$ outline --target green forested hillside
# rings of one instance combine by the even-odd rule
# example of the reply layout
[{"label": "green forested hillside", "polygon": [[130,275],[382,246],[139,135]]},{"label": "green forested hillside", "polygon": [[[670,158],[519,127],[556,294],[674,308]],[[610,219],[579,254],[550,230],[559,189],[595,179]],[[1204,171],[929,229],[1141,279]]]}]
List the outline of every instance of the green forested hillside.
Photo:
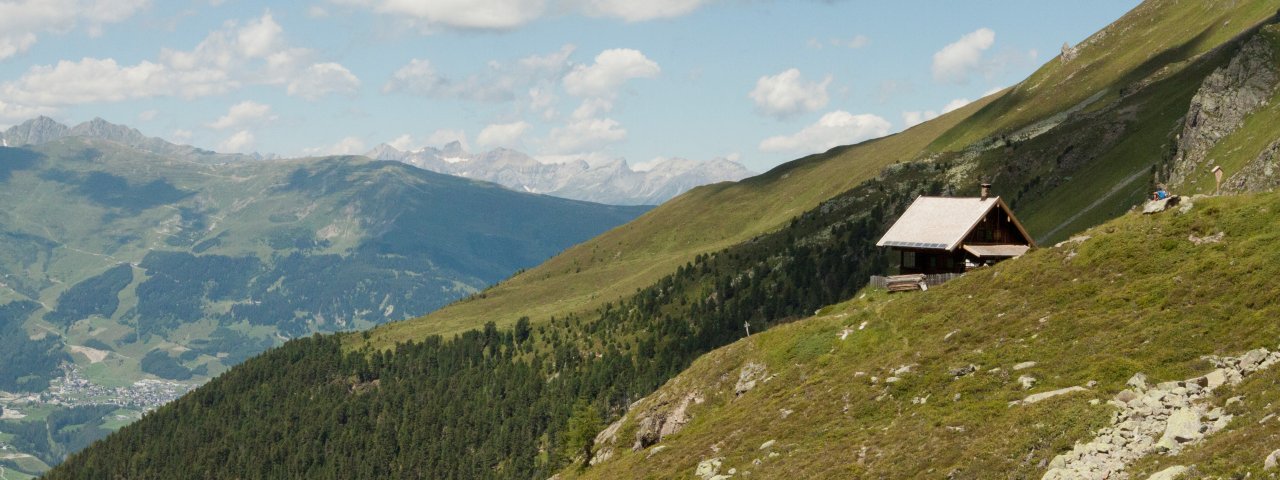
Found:
[{"label": "green forested hillside", "polygon": [[[576,400],[587,400],[594,415],[614,416],[707,351],[741,337],[744,321],[757,330],[805,316],[816,308],[847,298],[872,274],[888,266],[872,242],[886,228],[887,212],[900,210],[917,195],[941,192],[932,164],[899,169],[890,182],[875,179],[790,222],[783,230],[694,261],[621,303],[535,325],[522,318],[513,329],[497,329],[493,324],[449,338],[434,336],[387,351],[367,349],[343,354],[341,336],[298,339],[244,364],[77,456],[49,475],[119,475],[142,478],[179,475],[193,467],[219,478],[250,472],[270,476],[336,478],[403,476],[430,478],[527,478],[549,475],[574,456],[583,441],[566,430]],[[241,447],[271,444],[267,450]]]},{"label": "green forested hillside", "polygon": [[[282,341],[312,333],[356,329],[423,314],[538,263],[572,245],[645,212],[643,207],[616,207],[515,192],[494,185],[431,173],[395,162],[375,162],[358,156],[277,161],[194,162],[183,157],[163,157],[100,138],[69,136],[43,144],[0,149],[0,307],[0,379],[1,404],[25,418],[0,420],[0,433],[43,422],[52,407],[111,404],[126,409],[83,428],[135,417],[165,400],[164,395],[142,392],[135,382],[149,378],[165,380],[179,393]],[[52,465],[87,441],[57,446],[27,452]],[[24,393],[46,393],[52,380],[73,376],[90,383],[58,387],[43,399],[21,400]],[[73,365],[74,376],[59,367],[65,362]],[[118,388],[132,392],[103,393]]]},{"label": "green forested hillside", "polygon": [[[296,340],[246,364],[69,460],[50,477],[72,478],[78,475],[167,476],[191,464],[215,476],[494,478],[540,478],[592,457],[592,434],[626,414],[617,450],[654,442],[647,433],[642,440],[628,408],[708,352],[744,337],[744,322],[756,333],[782,323],[791,333],[819,327],[820,335],[772,335],[767,366],[837,359],[829,354],[842,330],[804,317],[828,305],[848,300],[875,274],[892,268],[873,241],[917,194],[974,195],[979,181],[991,181],[1038,238],[1052,242],[1126,212],[1187,155],[1188,113],[1207,95],[1233,96],[1241,85],[1208,79],[1240,58],[1247,42],[1272,34],[1264,28],[1280,3],[1190,3],[1151,0],[1082,44],[1072,59],[1054,59],[1031,80],[978,104],[897,135],[793,162],[752,180],[698,189],[539,266],[430,316],[357,334]],[[1112,267],[1078,269],[1047,252],[972,277],[990,280],[1005,271],[1022,272],[996,282],[1000,291],[973,290],[979,301],[950,297],[947,309],[921,302],[911,314],[932,315],[931,330],[952,317],[994,342],[995,360],[907,335],[856,336],[872,352],[890,352],[891,370],[951,355],[972,354],[987,366],[1029,345],[1023,317],[1002,322],[1005,307],[1052,309],[1055,302],[1102,301],[1108,323],[1155,305],[1170,311],[1180,305],[1156,300],[1188,292],[1161,280],[1116,297],[1105,285],[1125,286],[1127,265],[1154,279],[1165,279],[1134,258],[1172,264],[1221,278],[1235,265],[1202,265],[1177,235],[1212,235],[1219,224],[1247,238],[1271,238],[1258,224],[1216,223],[1237,207],[1252,220],[1269,215],[1263,199],[1207,201],[1189,215],[1120,223],[1106,258]],[[795,367],[791,376],[775,378],[765,412],[750,411],[760,428],[783,424],[818,438],[796,458],[816,465],[812,471],[787,462],[771,476],[805,472],[817,477],[850,475],[849,459],[816,449],[900,425],[903,445],[873,476],[945,475],[940,466],[919,458],[945,418],[888,416],[868,400],[827,397],[840,389],[810,391],[804,367]],[[1075,405],[1061,414],[1079,414],[1080,422],[1014,430],[1031,416],[992,417],[1008,408],[1003,376],[958,393],[979,399],[976,411],[962,410],[959,419],[996,418],[992,431],[1007,426],[1012,446],[991,446],[996,456],[941,456],[939,461],[970,461],[973,478],[1038,469],[1021,448],[1036,437],[1031,459],[1048,458],[1095,427],[1105,415]],[[697,445],[626,455],[584,474],[632,477],[630,467],[658,475],[686,477],[710,452],[733,447],[736,472],[755,464],[744,452],[754,446],[707,422]],[[1037,379],[1043,387],[1091,375],[1109,390],[1117,377],[1133,374],[1123,361],[1077,345],[1043,357],[1075,368]],[[775,422],[773,416],[803,420],[782,398],[819,398],[861,408],[846,430],[830,430],[819,424]],[[857,331],[852,319],[873,322],[876,309],[858,304],[833,311],[843,326]],[[1191,368],[1204,343],[1182,351],[1170,340],[1169,368]],[[1227,299],[1222,313],[1235,314],[1260,298],[1252,293]],[[916,404],[897,396],[895,406],[945,403],[923,391]],[[1147,373],[1162,379],[1180,371],[1151,368]],[[1259,164],[1254,152],[1239,150],[1245,164]],[[1253,339],[1243,334],[1223,345],[1243,346]],[[1165,341],[1186,325],[1147,339]],[[946,296],[947,286],[918,298]],[[957,434],[941,444],[954,445],[968,437]],[[1094,289],[1071,290],[1078,279]],[[1069,329],[1061,338],[1093,332]],[[1055,78],[1052,90],[1036,82]],[[1249,266],[1270,257],[1251,255]]]}]

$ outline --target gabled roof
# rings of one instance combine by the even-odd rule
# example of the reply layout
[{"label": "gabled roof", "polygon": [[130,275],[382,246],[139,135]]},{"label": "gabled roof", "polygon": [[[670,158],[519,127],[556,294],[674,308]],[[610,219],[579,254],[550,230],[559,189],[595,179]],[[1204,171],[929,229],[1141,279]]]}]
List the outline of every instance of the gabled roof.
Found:
[{"label": "gabled roof", "polygon": [[991,197],[984,200],[979,198],[933,197],[920,196],[912,203],[895,223],[876,244],[881,247],[885,246],[953,251],[992,209],[999,207],[1011,218],[1013,223],[1032,246],[1033,240],[1000,197]]}]

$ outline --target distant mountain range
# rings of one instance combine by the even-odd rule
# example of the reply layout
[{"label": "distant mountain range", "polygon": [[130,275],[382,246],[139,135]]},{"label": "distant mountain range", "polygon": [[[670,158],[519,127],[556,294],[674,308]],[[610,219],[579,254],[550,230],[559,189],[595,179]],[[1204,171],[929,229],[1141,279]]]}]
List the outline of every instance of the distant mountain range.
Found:
[{"label": "distant mountain range", "polygon": [[635,170],[623,159],[592,161],[580,159],[562,163],[545,163],[519,151],[501,148],[475,154],[465,151],[459,142],[452,142],[439,149],[430,147],[415,151],[401,151],[384,143],[365,154],[370,158],[403,162],[430,171],[497,183],[514,190],[615,205],[657,205],[697,186],[726,181],[736,181],[754,174],[739,163],[723,158],[702,161],[674,158],[659,162],[645,170]]},{"label": "distant mountain range", "polygon": [[123,125],[115,124],[98,118],[69,127],[45,116],[40,116],[9,128],[0,134],[0,146],[9,147],[31,146],[40,145],[68,137],[82,137],[106,140],[154,154],[204,163],[223,163],[244,160],[258,160],[279,158],[275,155],[243,154],[227,154],[210,151],[187,145],[175,144],[160,138],[148,137],[136,129]]},{"label": "distant mountain range", "polygon": [[491,183],[438,174],[399,163],[356,156],[271,160],[257,156],[220,154],[144,136],[137,130],[96,119],[70,128],[44,117],[5,130],[0,145],[0,382],[0,409],[15,415],[54,411],[52,418],[74,418],[88,422],[74,434],[27,438],[0,424],[0,447],[14,447],[51,465],[119,426],[119,418],[131,418],[281,341],[317,332],[362,329],[388,321],[415,317],[482,290],[496,282],[649,210],[643,206],[614,206],[513,191]]},{"label": "distant mountain range", "polygon": [[[592,160],[580,159],[559,163],[545,163],[520,151],[500,148],[481,153],[468,153],[459,142],[452,142],[440,148],[429,147],[414,151],[402,151],[383,143],[365,154],[370,159],[399,161],[429,171],[495,183],[517,191],[615,205],[657,205],[697,186],[727,181],[737,181],[755,174],[739,163],[723,158],[700,161],[672,157],[644,169],[633,168],[625,159]],[[203,163],[222,163],[246,160],[279,159],[275,154],[232,154],[215,152],[147,136],[136,129],[98,118],[70,127],[43,115],[0,132],[0,146],[39,145],[67,137],[85,137],[107,140],[151,153]]]}]

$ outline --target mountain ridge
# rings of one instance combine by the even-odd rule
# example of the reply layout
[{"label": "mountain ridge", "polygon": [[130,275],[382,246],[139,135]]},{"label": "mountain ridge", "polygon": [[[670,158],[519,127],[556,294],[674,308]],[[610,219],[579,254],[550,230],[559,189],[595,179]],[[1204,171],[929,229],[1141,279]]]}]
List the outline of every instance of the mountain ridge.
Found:
[{"label": "mountain ridge", "polygon": [[736,181],[751,175],[741,164],[724,158],[701,161],[673,158],[657,162],[642,170],[633,169],[624,159],[577,159],[556,163],[547,163],[516,150],[499,147],[479,154],[466,153],[460,142],[454,141],[440,148],[428,147],[413,151],[401,151],[388,144],[380,144],[365,154],[369,158],[400,161],[426,170],[495,182],[516,190],[608,204],[627,205],[657,205],[696,186],[727,181]]}]

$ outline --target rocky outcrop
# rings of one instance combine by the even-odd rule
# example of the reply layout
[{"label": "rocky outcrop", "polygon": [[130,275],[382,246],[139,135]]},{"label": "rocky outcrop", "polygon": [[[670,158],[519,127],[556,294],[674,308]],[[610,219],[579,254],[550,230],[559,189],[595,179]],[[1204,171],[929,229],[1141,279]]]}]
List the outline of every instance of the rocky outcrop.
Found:
[{"label": "rocky outcrop", "polygon": [[740,396],[754,388],[758,382],[764,379],[767,373],[764,365],[759,363],[749,362],[742,369],[739,374],[739,379],[735,387],[735,394]]},{"label": "rocky outcrop", "polygon": [[1207,163],[1208,152],[1222,139],[1240,127],[1248,116],[1266,104],[1280,81],[1270,43],[1263,35],[1257,35],[1244,44],[1228,65],[1221,67],[1207,77],[1193,98],[1188,112],[1183,121],[1182,132],[1177,142],[1177,151],[1167,177],[1168,183],[1178,185],[1200,173],[1208,172],[1213,166]]},{"label": "rocky outcrop", "polygon": [[689,412],[689,406],[696,404],[701,404],[705,398],[698,392],[689,392],[677,403],[663,402],[653,406],[638,416],[636,437],[632,449],[639,450],[657,443],[664,437],[675,433],[682,429],[692,418]]},{"label": "rocky outcrop", "polygon": [[1248,163],[1240,170],[1223,181],[1222,191],[1230,193],[1253,192],[1273,189],[1280,186],[1280,139],[1273,142],[1260,153],[1258,157]]},{"label": "rocky outcrop", "polygon": [[[1235,358],[1208,358],[1217,368],[1206,375],[1182,381],[1165,382],[1148,389],[1145,375],[1136,375],[1127,383],[1131,388],[1120,392],[1110,403],[1119,409],[1113,417],[1111,426],[1101,429],[1091,441],[1076,444],[1072,450],[1053,459],[1042,479],[1108,479],[1127,478],[1125,468],[1134,461],[1152,453],[1176,453],[1187,446],[1226,427],[1233,417],[1206,401],[1214,390],[1220,386],[1238,383],[1247,375],[1267,368],[1280,361],[1280,352],[1257,349]],[[1173,478],[1155,476],[1151,478]]]}]

